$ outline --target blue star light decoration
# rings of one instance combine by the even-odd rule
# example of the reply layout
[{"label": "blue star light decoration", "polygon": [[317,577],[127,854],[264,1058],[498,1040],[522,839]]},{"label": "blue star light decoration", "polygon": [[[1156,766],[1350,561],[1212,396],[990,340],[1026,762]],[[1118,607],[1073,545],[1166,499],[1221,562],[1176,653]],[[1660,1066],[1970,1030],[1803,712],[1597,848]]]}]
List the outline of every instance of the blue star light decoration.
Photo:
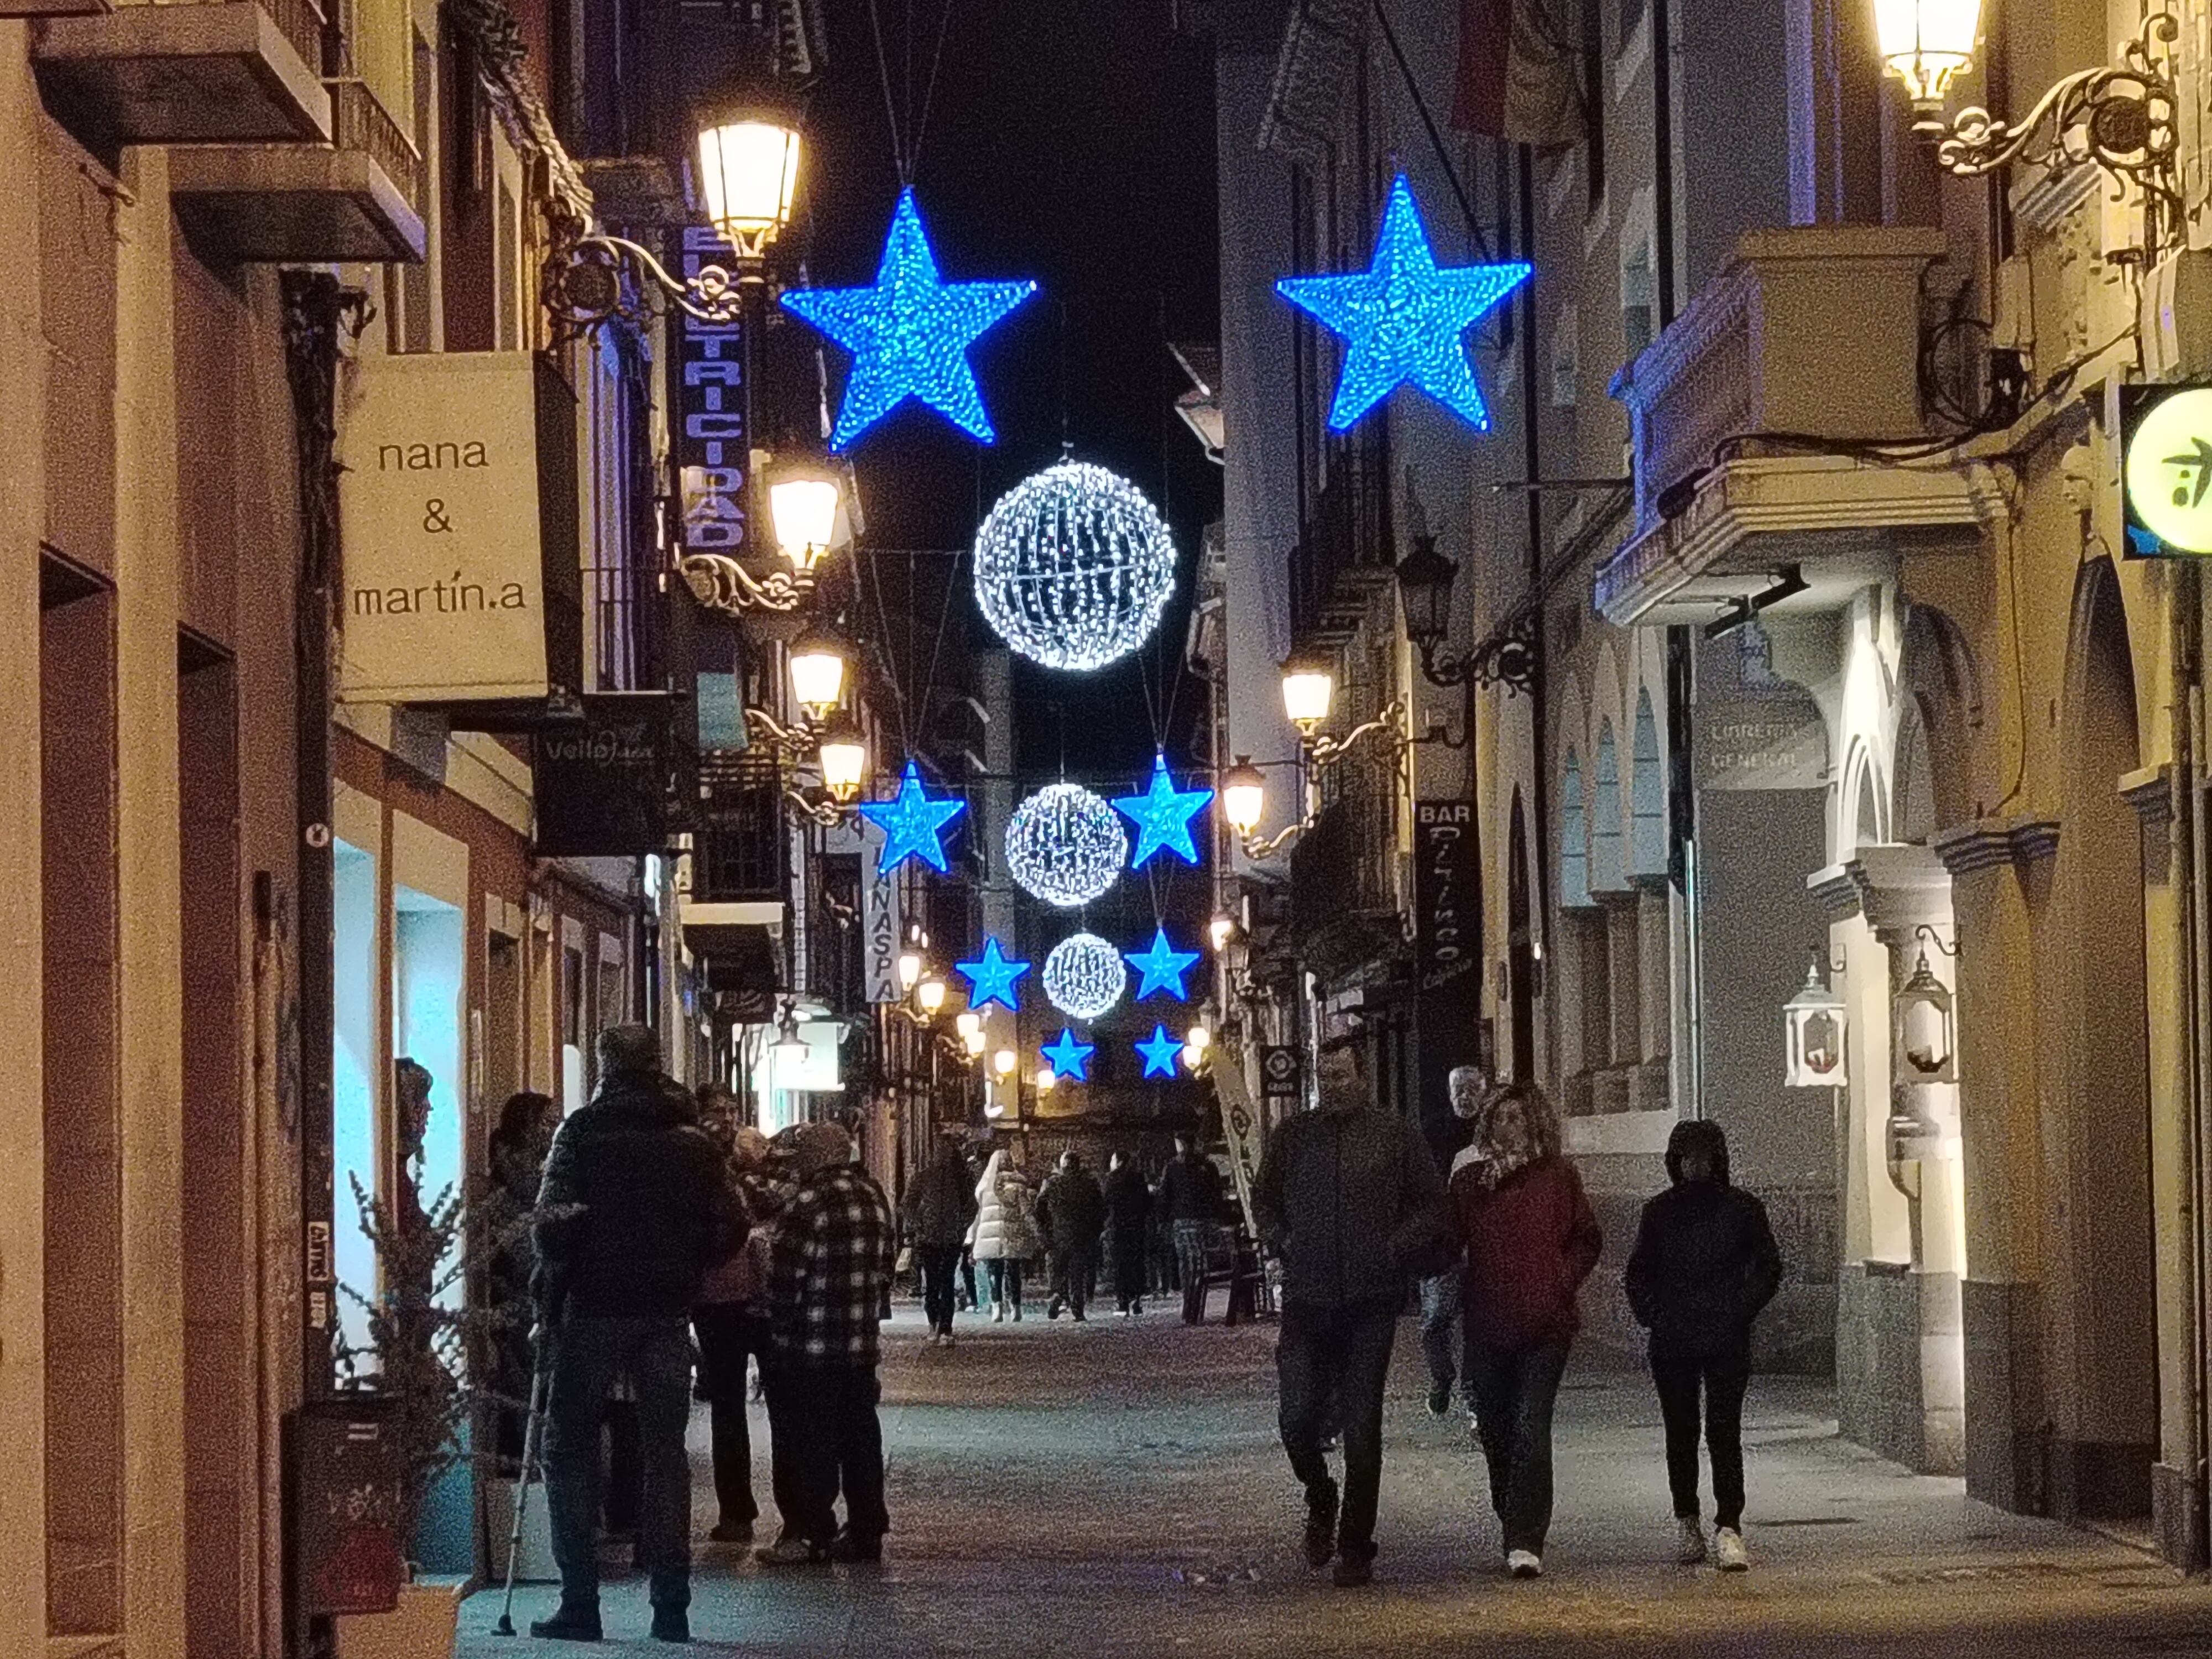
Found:
[{"label": "blue star light decoration", "polygon": [[1173,1078],[1176,1076],[1176,1063],[1183,1045],[1182,1041],[1170,1036],[1163,1024],[1157,1024],[1150,1039],[1136,1041],[1133,1050],[1144,1059],[1143,1078],[1158,1077]]},{"label": "blue star light decoration", "polygon": [[1488,412],[1469,364],[1463,334],[1532,275],[1529,264],[1515,262],[1438,268],[1408,182],[1402,173],[1394,182],[1370,267],[1361,274],[1281,278],[1277,291],[1346,341],[1346,356],[1328,421],[1332,429],[1347,430],[1398,386],[1408,383],[1426,392],[1479,431],[1489,428]]},{"label": "blue star light decoration", "polygon": [[947,872],[947,861],[941,838],[945,829],[964,810],[966,803],[959,799],[932,799],[926,794],[915,762],[907,763],[898,793],[889,801],[862,803],[857,809],[861,816],[884,830],[885,842],[878,860],[878,872],[887,874],[908,857],[919,857],[939,872]]},{"label": "blue star light decoration", "polygon": [[1164,755],[1156,753],[1155,765],[1145,793],[1113,799],[1112,805],[1138,827],[1138,841],[1130,861],[1131,868],[1141,868],[1156,852],[1170,849],[1187,863],[1198,863],[1198,853],[1190,830],[1190,820],[1213,799],[1213,791],[1206,787],[1179,792],[1174,786]]},{"label": "blue star light decoration", "polygon": [[1127,962],[1143,975],[1134,1000],[1140,1000],[1163,991],[1180,1002],[1187,998],[1183,978],[1200,960],[1200,952],[1176,951],[1162,927],[1157,927],[1154,940],[1146,951],[1126,953]]},{"label": "blue star light decoration", "polygon": [[1054,1078],[1070,1078],[1078,1082],[1087,1082],[1087,1064],[1095,1049],[1095,1045],[1080,1042],[1075,1039],[1071,1028],[1064,1026],[1057,1040],[1042,1048],[1041,1053],[1050,1064]]},{"label": "blue star light decoration", "polygon": [[1031,964],[1024,960],[1006,958],[996,938],[989,937],[981,959],[955,963],[955,970],[969,981],[969,1006],[977,1010],[995,1000],[1014,1012],[1018,1011],[1016,981],[1030,971]]},{"label": "blue star light decoration", "polygon": [[911,396],[986,444],[996,441],[967,353],[973,342],[1036,291],[1034,282],[943,283],[910,188],[899,196],[874,285],[858,289],[787,290],[780,303],[854,355],[831,441],[831,449],[840,452]]}]

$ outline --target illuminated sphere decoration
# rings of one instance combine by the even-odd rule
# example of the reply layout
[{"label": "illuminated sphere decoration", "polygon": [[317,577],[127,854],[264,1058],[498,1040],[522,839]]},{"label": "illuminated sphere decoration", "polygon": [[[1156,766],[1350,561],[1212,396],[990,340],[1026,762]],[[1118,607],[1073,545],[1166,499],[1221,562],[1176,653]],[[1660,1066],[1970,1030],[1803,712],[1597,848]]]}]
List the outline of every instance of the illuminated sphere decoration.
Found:
[{"label": "illuminated sphere decoration", "polygon": [[1079,786],[1063,782],[1049,785],[1024,799],[1010,816],[1005,842],[1009,870],[1029,894],[1059,908],[1073,908],[1097,898],[1112,887],[1128,860],[1128,842],[1118,817],[1107,799]]},{"label": "illuminated sphere decoration", "polygon": [[1176,555],[1169,527],[1145,495],[1127,480],[1087,462],[1062,461],[1025,480],[1000,499],[982,524],[975,544],[974,586],[979,606],[992,626],[1012,648],[1050,669],[1091,671],[1125,657],[1152,636],[1175,584]]},{"label": "illuminated sphere decoration", "polygon": [[1092,1022],[1117,1005],[1126,989],[1127,970],[1121,953],[1110,943],[1088,932],[1074,933],[1059,943],[1047,957],[1042,974],[1046,997],[1057,1010],[1075,1019]]}]

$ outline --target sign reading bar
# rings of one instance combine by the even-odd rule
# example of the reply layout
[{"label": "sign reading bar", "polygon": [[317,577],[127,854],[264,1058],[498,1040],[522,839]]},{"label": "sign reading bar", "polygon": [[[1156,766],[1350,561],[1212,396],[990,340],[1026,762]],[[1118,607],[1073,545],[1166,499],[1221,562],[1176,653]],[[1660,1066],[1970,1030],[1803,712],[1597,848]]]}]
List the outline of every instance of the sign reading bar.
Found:
[{"label": "sign reading bar", "polygon": [[538,447],[536,366],[531,353],[422,353],[363,357],[342,376],[337,448],[343,580],[339,599],[341,700],[373,702],[439,702],[544,697],[549,691]]},{"label": "sign reading bar", "polygon": [[1480,910],[1476,875],[1476,827],[1471,802],[1437,799],[1415,803],[1414,876],[1417,966],[1423,990],[1440,989],[1476,969],[1480,957]]}]

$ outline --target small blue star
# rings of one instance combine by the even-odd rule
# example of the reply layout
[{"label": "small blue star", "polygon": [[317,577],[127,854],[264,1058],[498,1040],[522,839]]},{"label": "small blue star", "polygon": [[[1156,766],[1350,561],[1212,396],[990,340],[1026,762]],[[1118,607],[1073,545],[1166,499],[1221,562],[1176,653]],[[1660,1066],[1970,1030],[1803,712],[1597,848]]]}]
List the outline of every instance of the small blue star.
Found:
[{"label": "small blue star", "polygon": [[1170,849],[1188,863],[1196,864],[1198,858],[1188,821],[1213,798],[1212,789],[1176,790],[1163,753],[1158,754],[1147,789],[1141,794],[1113,799],[1112,805],[1136,825],[1139,833],[1129,866],[1140,869],[1155,852]]},{"label": "small blue star", "polygon": [[981,959],[955,963],[955,969],[970,981],[969,1007],[976,1010],[995,1000],[1012,1012],[1018,1009],[1015,982],[1031,969],[1030,962],[1006,957],[996,938],[988,937]]},{"label": "small blue star", "polygon": [[786,290],[781,305],[854,354],[830,446],[840,453],[910,396],[927,404],[985,444],[996,441],[967,353],[973,342],[1036,291],[1034,282],[944,283],[910,188],[902,191],[893,216],[874,285],[862,289]]},{"label": "small blue star", "polygon": [[1281,278],[1277,291],[1346,340],[1346,353],[1329,418],[1330,428],[1346,431],[1398,386],[1411,383],[1480,431],[1488,429],[1489,414],[1468,361],[1462,335],[1530,276],[1532,266],[1518,262],[1438,268],[1407,180],[1402,173],[1395,180],[1368,271],[1351,275]]},{"label": "small blue star", "polygon": [[1157,1024],[1150,1039],[1138,1041],[1133,1046],[1144,1060],[1143,1078],[1163,1077],[1172,1078],[1176,1075],[1176,1062],[1183,1045],[1180,1041],[1169,1036],[1163,1024]]},{"label": "small blue star", "polygon": [[1041,1053],[1050,1062],[1054,1077],[1067,1077],[1079,1082],[1087,1081],[1087,1065],[1096,1046],[1078,1042],[1068,1027],[1064,1026],[1057,1040],[1042,1048]]},{"label": "small blue star", "polygon": [[1162,926],[1158,927],[1152,945],[1144,952],[1124,953],[1129,963],[1139,969],[1143,978],[1133,1000],[1140,1000],[1158,992],[1165,992],[1179,1001],[1186,1000],[1184,976],[1200,961],[1200,952],[1175,951]]},{"label": "small blue star", "polygon": [[908,857],[917,856],[942,873],[949,867],[940,838],[944,829],[965,809],[965,801],[958,799],[932,800],[924,791],[915,763],[908,761],[898,793],[891,800],[861,804],[857,809],[860,815],[883,830],[886,838],[878,862],[878,873],[889,873]]}]

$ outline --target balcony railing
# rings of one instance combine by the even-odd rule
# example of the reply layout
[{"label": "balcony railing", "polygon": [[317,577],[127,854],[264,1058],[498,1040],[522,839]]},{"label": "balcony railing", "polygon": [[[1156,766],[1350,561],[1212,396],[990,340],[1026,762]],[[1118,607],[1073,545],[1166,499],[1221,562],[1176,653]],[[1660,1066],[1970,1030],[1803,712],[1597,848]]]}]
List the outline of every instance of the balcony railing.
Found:
[{"label": "balcony railing", "polygon": [[1395,557],[1389,498],[1389,465],[1386,443],[1362,434],[1332,452],[1328,479],[1314,502],[1290,559],[1291,614],[1293,636],[1301,641],[1341,642],[1353,633],[1376,587],[1389,580]]},{"label": "balcony railing", "polygon": [[663,570],[650,565],[587,566],[585,576],[592,657],[590,672],[593,689],[601,691],[641,691],[665,690],[668,680],[668,599]]},{"label": "balcony railing", "polygon": [[124,0],[103,15],[54,17],[33,42],[33,61],[49,105],[64,126],[89,143],[234,143],[326,141],[331,124],[330,93],[321,83],[325,18],[314,0]]},{"label": "balcony railing", "polygon": [[716,785],[712,800],[702,810],[693,842],[691,898],[702,904],[785,900],[787,895],[787,846],[780,788],[771,781],[749,781],[732,785]]},{"label": "balcony railing", "polygon": [[[362,79],[352,76],[331,78],[325,82],[333,96],[333,142],[337,149],[363,153],[379,166],[418,215],[424,210],[424,161],[417,148]],[[283,0],[283,4],[304,3],[304,0]]]}]

